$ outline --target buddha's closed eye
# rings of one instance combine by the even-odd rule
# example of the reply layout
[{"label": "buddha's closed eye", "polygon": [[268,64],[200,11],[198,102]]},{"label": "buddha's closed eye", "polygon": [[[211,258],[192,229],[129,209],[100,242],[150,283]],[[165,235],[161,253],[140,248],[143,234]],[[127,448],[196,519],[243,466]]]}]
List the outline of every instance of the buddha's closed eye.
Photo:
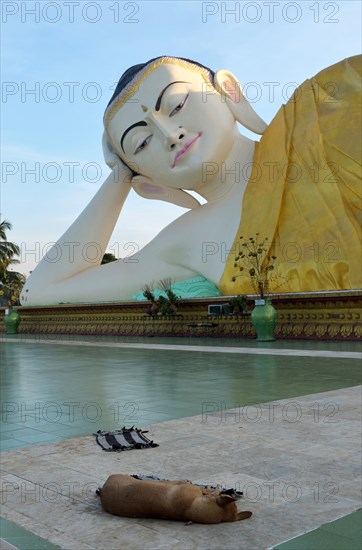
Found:
[{"label": "buddha's closed eye", "polygon": [[152,136],[152,134],[142,141],[142,142],[136,149],[134,152],[135,156],[137,154],[145,148],[151,140]]},{"label": "buddha's closed eye", "polygon": [[187,101],[189,96],[189,94],[187,94],[182,102],[173,109],[169,116],[170,117],[174,116],[176,114],[183,108]]}]

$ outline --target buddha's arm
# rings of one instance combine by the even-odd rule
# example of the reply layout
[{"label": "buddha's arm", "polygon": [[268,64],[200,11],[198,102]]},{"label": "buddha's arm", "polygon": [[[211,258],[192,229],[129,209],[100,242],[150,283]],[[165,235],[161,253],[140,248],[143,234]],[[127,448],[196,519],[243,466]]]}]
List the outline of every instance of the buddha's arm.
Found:
[{"label": "buddha's arm", "polygon": [[133,256],[103,265],[87,264],[87,269],[72,271],[70,266],[66,271],[66,265],[62,267],[64,273],[72,273],[67,276],[59,276],[56,269],[49,276],[49,271],[45,270],[38,276],[36,272],[30,277],[22,293],[22,305],[28,306],[101,301],[111,301],[131,299],[133,295],[147,284],[156,283],[168,276],[174,280],[180,280],[192,277],[200,271],[195,265],[195,259],[201,261],[201,255],[198,245],[190,246],[194,232],[194,227],[189,218],[194,213],[188,212],[173,222],[163,230],[147,245]]},{"label": "buddha's arm", "polygon": [[31,279],[21,294],[27,298],[23,300],[23,306],[47,305],[63,303],[74,303],[100,301],[114,301],[131,299],[133,295],[147,284],[156,283],[166,277],[176,280],[189,278],[195,275],[194,271],[181,264],[181,259],[187,251],[185,246],[172,242],[165,232],[162,238],[158,236],[146,246],[133,256],[103,265],[95,266],[91,264],[90,268],[63,279],[43,280],[39,276],[33,285]]},{"label": "buddha's arm", "polygon": [[22,292],[22,303],[28,306],[26,298],[31,296],[33,290],[38,289],[37,293],[42,287],[45,291],[47,287],[69,278],[73,277],[100,264],[113,230],[125,201],[131,188],[128,168],[117,166],[110,174],[94,197],[76,220],[48,252],[30,276]]}]

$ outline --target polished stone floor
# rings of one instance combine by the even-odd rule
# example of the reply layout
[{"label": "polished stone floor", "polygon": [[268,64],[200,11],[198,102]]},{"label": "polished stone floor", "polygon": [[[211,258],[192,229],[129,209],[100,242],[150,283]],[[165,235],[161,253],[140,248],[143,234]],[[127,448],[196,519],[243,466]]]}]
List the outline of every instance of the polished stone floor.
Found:
[{"label": "polished stone floor", "polygon": [[173,343],[146,339],[142,342],[83,341],[78,344],[67,339],[59,341],[27,339],[14,339],[1,343],[2,375],[2,387],[1,450],[93,433],[96,429],[113,429],[125,424],[143,426],[152,423],[201,414],[205,406],[228,409],[238,404],[257,403],[356,385],[360,382],[360,373],[356,365],[358,346],[354,343],[342,346],[328,344],[328,349],[320,349],[321,343],[279,343],[253,345],[247,341],[240,347],[235,346],[235,341],[210,341],[193,343],[177,340]]},{"label": "polished stone floor", "polygon": [[[175,469],[168,466],[167,477],[175,477],[178,454],[188,445],[195,446],[195,436],[204,442],[205,424],[202,419],[219,421],[217,444],[227,425],[221,419],[234,418],[247,422],[249,428],[260,425],[258,417],[261,409],[252,405],[270,402],[275,404],[267,409],[279,414],[279,448],[263,440],[248,440],[246,459],[251,463],[267,449],[275,459],[280,452],[282,463],[286,460],[289,451],[298,443],[289,428],[296,420],[306,444],[310,443],[310,420],[314,419],[313,426],[320,421],[332,428],[334,421],[345,422],[346,434],[341,451],[348,464],[359,465],[357,458],[347,458],[357,450],[349,446],[348,432],[352,418],[341,418],[337,391],[355,386],[361,383],[361,363],[360,346],[356,343],[277,342],[265,344],[237,340],[89,338],[66,337],[53,339],[21,335],[1,341],[2,383],[2,427],[1,444],[4,457],[20,464],[38,448],[48,457],[49,449],[60,448],[59,457],[74,436],[84,436],[88,446],[90,434],[99,429],[113,429],[124,425],[151,426],[156,438],[158,425],[161,434],[170,421],[192,417],[174,459]],[[197,454],[191,447],[188,470],[201,481],[211,481],[210,450],[206,448],[208,457],[203,473],[197,467]],[[343,501],[349,503],[334,516],[322,518],[316,525],[307,522],[307,531],[355,510],[356,500],[350,496]],[[316,531],[315,540],[304,547],[295,539],[279,548],[308,548],[327,536],[325,530],[321,535]],[[18,548],[46,548],[49,543],[40,539]],[[333,399],[320,401],[316,394],[333,391]],[[5,538],[16,545],[20,539],[26,544],[26,535]],[[227,475],[224,466],[228,461],[223,453],[223,460],[217,459],[220,471]],[[17,527],[8,523],[1,526],[13,534]],[[305,469],[304,456],[300,454],[298,468]],[[325,453],[336,451],[328,442]],[[354,404],[360,404],[360,393],[354,396]],[[297,534],[280,536],[277,543]],[[70,542],[62,541],[61,547],[71,548]],[[88,540],[87,548],[109,548],[105,546],[92,546]],[[32,532],[45,536],[39,526]],[[228,417],[227,409],[235,409],[234,416]],[[323,436],[319,441],[320,453],[324,444]],[[77,452],[73,445],[71,454],[76,458]],[[192,432],[192,441],[188,441],[188,430]],[[356,527],[356,519],[351,515],[352,524]],[[302,430],[302,418],[308,423]],[[136,544],[123,547],[142,548]],[[248,548],[248,546],[229,546],[233,548]],[[342,467],[342,454],[337,462]],[[99,472],[91,478],[101,478]],[[33,524],[39,523],[39,518],[34,518]],[[150,545],[146,548],[167,547]]]}]

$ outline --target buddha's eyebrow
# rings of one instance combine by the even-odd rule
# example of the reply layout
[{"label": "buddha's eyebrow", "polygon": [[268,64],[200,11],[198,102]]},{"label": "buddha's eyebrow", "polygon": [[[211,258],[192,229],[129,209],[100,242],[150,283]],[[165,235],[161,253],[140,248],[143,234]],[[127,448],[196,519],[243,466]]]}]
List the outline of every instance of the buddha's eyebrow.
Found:
[{"label": "buddha's eyebrow", "polygon": [[188,83],[185,81],[175,81],[170,83],[161,91],[161,92],[158,97],[155,107],[155,110],[157,111],[161,110],[160,109],[162,98],[166,90],[171,86],[177,83]]},{"label": "buddha's eyebrow", "polygon": [[121,147],[124,153],[125,153],[123,146],[123,142],[128,132],[132,130],[134,128],[140,126],[147,126],[147,123],[144,121],[140,121],[136,123],[127,128],[123,134],[120,143]]}]

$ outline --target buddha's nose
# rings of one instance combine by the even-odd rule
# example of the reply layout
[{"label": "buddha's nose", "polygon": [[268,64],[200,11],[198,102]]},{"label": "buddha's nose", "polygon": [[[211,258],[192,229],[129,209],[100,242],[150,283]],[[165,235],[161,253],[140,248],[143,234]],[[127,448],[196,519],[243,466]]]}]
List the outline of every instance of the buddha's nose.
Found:
[{"label": "buddha's nose", "polygon": [[176,146],[185,136],[185,130],[181,127],[183,126],[179,126],[175,131],[171,132],[166,139],[166,143],[168,148],[172,151]]},{"label": "buddha's nose", "polygon": [[144,120],[151,125],[155,130],[166,147],[167,149],[171,150],[175,148],[176,144],[180,142],[184,138],[186,134],[186,130],[180,125],[175,128],[172,123],[168,118],[165,121],[164,117],[157,116],[154,114],[152,114]]}]

